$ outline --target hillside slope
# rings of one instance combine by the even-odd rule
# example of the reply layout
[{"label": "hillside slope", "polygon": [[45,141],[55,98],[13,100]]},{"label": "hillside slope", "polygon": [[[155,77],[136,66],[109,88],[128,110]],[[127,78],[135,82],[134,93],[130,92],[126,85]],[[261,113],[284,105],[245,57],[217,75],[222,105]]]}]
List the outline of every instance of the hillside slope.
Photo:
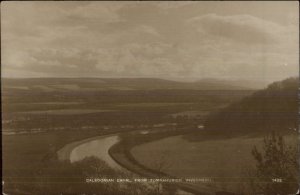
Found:
[{"label": "hillside slope", "polygon": [[258,91],[251,95],[223,109],[217,113],[210,115],[207,119],[204,125],[206,130],[216,133],[236,134],[239,133],[261,133],[273,131],[288,132],[295,131],[298,126],[298,78],[291,78],[270,84],[266,89]]}]

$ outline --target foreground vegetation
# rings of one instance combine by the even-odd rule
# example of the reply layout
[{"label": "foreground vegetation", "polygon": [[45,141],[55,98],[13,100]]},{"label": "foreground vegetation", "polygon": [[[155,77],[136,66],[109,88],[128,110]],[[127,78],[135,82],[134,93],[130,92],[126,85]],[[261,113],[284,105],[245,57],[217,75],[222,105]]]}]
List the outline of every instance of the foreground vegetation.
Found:
[{"label": "foreground vegetation", "polygon": [[250,181],[252,185],[253,193],[258,194],[270,195],[277,194],[281,195],[290,194],[294,194],[298,190],[299,174],[299,154],[297,149],[297,145],[290,145],[286,144],[284,138],[274,132],[266,137],[264,137],[263,143],[263,147],[262,151],[259,151],[256,146],[252,150],[252,154],[256,161],[256,168],[253,173],[253,177]]}]

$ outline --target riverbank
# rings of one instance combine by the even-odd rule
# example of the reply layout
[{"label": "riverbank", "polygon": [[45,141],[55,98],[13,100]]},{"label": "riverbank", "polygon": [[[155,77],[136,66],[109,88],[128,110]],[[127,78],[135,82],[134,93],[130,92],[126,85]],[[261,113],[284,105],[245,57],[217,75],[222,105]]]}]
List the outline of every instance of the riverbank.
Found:
[{"label": "riverbank", "polygon": [[[131,153],[132,148],[142,144],[163,139],[167,137],[179,135],[183,135],[191,132],[190,130],[184,129],[180,129],[178,130],[169,132],[165,132],[160,134],[135,135],[135,137],[132,137],[128,140],[125,138],[113,146],[109,149],[109,153],[112,158],[123,167],[124,167],[130,171],[135,173],[142,177],[149,178],[155,178],[176,179],[180,179],[173,176],[167,174],[160,170],[152,169],[143,165],[135,159]],[[214,189],[205,185],[194,185],[190,183],[182,182],[177,182],[173,184],[167,184],[187,192],[194,194],[200,194],[211,195],[216,194],[217,189]],[[137,140],[139,141],[132,141]]]},{"label": "riverbank", "polygon": [[[84,140],[76,141],[66,145],[57,152],[58,159],[62,161],[71,161],[71,155],[73,151],[82,146],[89,143],[94,141],[101,140],[109,138],[113,136],[119,136],[124,138],[115,144],[107,150],[108,155],[119,165],[123,168],[135,174],[149,178],[169,178],[169,176],[160,171],[152,170],[140,164],[133,158],[130,152],[130,148],[136,146],[137,142],[131,142],[131,144],[126,143],[124,148],[124,144],[129,140],[125,138],[130,137],[139,140],[139,144],[149,142],[171,136],[185,134],[191,131],[186,129],[173,130],[175,129],[169,130],[163,130],[161,134],[159,129],[152,131],[148,131],[146,135],[142,130],[129,132],[105,135],[98,136],[85,139]],[[192,187],[192,186],[182,183],[179,184],[181,190],[195,194],[212,194],[208,192],[203,193],[204,189],[200,193],[198,189]],[[127,159],[130,159],[130,161],[126,162]],[[178,186],[176,184],[176,189]],[[139,170],[136,169],[139,168]]]},{"label": "riverbank", "polygon": [[[93,145],[93,149],[87,148],[81,151],[80,155],[85,156],[97,156],[98,149],[104,148],[104,152],[102,150],[98,156],[101,159],[106,159],[105,156],[109,156],[111,160],[108,161],[108,164],[118,164],[122,168],[131,172],[135,175],[141,176],[142,178],[165,179],[181,179],[176,177],[166,174],[163,169],[159,170],[159,169],[150,168],[143,163],[143,164],[134,157],[131,152],[132,148],[142,144],[149,143],[173,136],[185,135],[191,133],[191,129],[185,128],[181,128],[179,129],[165,129],[161,130],[159,129],[147,131],[147,133],[143,130],[134,131],[123,133],[118,133],[106,135],[98,136],[78,141],[65,145],[62,149],[57,152],[58,158],[60,160],[67,160],[72,162],[71,157],[72,152],[77,149],[86,145]],[[215,186],[213,187],[208,183],[198,184],[188,183],[184,181],[173,183],[164,183],[164,185],[170,187],[175,188],[194,194],[204,194],[211,195],[216,194],[216,191],[220,191],[220,189],[216,189]],[[103,140],[111,138],[116,135],[122,139],[113,143],[109,143],[109,147]],[[98,145],[93,144],[93,142],[98,142],[96,141],[103,142],[104,146]]]},{"label": "riverbank", "polygon": [[108,134],[106,135],[102,135],[85,139],[83,140],[73,142],[66,145],[64,147],[57,151],[57,154],[58,160],[63,161],[70,161],[70,156],[72,151],[77,147],[85,143],[96,140],[106,138],[112,136],[119,135],[117,134]]}]

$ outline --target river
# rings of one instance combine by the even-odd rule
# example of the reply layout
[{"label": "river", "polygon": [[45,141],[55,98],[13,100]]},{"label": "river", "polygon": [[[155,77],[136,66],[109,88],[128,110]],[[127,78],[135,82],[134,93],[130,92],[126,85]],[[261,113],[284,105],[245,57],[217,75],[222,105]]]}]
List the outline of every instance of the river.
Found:
[{"label": "river", "polygon": [[[98,136],[92,138],[86,139],[79,141],[73,142],[65,146],[57,152],[59,160],[69,160],[71,163],[79,161],[87,157],[94,156],[102,160],[108,164],[111,168],[124,171],[129,171],[125,168],[124,168],[114,161],[109,154],[109,149],[114,145],[118,143],[120,139],[118,134],[114,134],[110,135]],[[191,193],[178,189],[176,194],[185,195],[191,195]],[[140,131],[141,134],[148,134],[148,131]]]},{"label": "river", "polygon": [[94,156],[102,160],[108,164],[111,168],[118,169],[124,169],[112,159],[108,152],[109,148],[113,146],[115,144],[119,142],[119,136],[115,134],[111,135],[99,136],[92,138],[86,139],[68,144],[58,151],[58,156],[59,160],[68,160],[72,163],[78,161],[79,161],[87,157]]}]

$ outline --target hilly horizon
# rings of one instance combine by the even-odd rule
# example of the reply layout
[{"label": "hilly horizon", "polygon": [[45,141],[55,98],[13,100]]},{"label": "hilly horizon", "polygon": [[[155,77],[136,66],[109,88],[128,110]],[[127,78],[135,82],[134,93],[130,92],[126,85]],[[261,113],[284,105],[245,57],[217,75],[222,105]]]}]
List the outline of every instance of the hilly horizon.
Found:
[{"label": "hilly horizon", "polygon": [[2,87],[22,90],[31,89],[38,89],[46,91],[65,90],[141,90],[164,89],[176,89],[199,90],[252,90],[259,89],[250,85],[247,87],[245,83],[212,79],[207,80],[207,79],[192,82],[188,82],[169,80],[157,78],[2,78]]}]

